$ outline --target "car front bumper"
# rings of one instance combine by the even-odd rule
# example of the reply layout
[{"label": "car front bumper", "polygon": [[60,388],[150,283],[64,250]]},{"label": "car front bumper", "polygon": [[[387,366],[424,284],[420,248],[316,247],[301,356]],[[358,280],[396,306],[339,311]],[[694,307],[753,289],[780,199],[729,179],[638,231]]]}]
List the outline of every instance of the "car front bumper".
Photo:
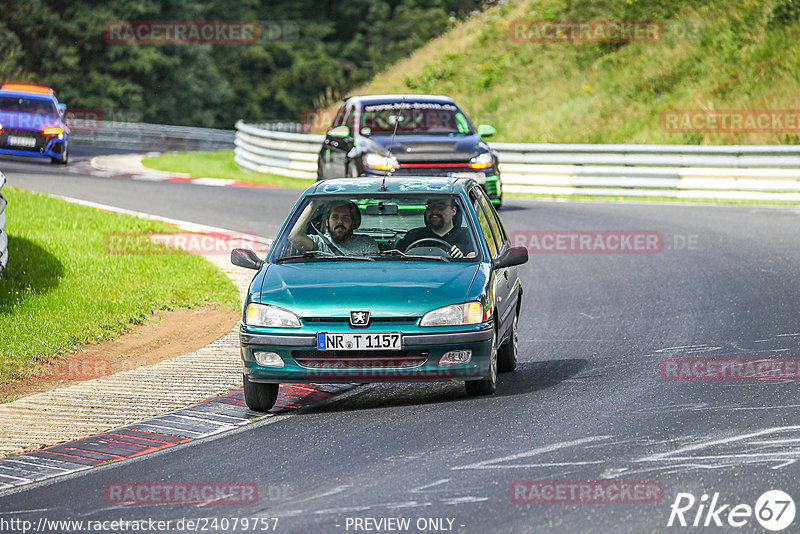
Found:
[{"label": "car front bumper", "polygon": [[6,136],[0,135],[0,154],[8,155],[34,157],[63,159],[68,145],[68,138],[64,137],[60,139],[54,136],[38,136],[35,146],[22,148],[7,144]]},{"label": "car front bumper", "polygon": [[[402,333],[402,351],[317,351],[317,334],[267,334],[250,332],[244,325],[240,332],[240,342],[244,373],[251,382],[276,383],[324,383],[434,381],[471,380],[485,378],[489,373],[489,358],[494,327],[493,323],[484,323],[477,328],[459,331],[415,332]],[[471,350],[471,359],[466,363],[442,366],[438,363],[447,351]],[[283,362],[283,367],[264,366],[258,363],[254,355],[256,351],[277,353]],[[340,330],[350,332],[354,330]]]}]

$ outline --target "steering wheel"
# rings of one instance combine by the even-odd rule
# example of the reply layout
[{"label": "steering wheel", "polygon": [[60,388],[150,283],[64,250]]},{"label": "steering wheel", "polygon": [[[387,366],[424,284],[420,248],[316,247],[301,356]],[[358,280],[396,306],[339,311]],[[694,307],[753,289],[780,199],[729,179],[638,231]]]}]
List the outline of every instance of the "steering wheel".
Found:
[{"label": "steering wheel", "polygon": [[452,248],[452,245],[445,241],[441,239],[433,238],[423,238],[415,241],[406,247],[406,252],[407,251],[417,246],[421,243],[427,242],[431,242],[435,244],[439,248],[440,248],[449,254]]}]

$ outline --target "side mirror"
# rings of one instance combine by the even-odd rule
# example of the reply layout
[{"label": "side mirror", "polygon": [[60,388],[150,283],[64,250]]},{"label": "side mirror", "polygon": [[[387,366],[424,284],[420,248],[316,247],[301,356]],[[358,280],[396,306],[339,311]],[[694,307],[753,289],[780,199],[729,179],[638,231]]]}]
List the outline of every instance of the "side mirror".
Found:
[{"label": "side mirror", "polygon": [[233,249],[231,252],[231,260],[232,264],[245,268],[256,270],[260,269],[264,262],[251,250],[245,249]]},{"label": "side mirror", "polygon": [[514,247],[507,249],[493,261],[493,266],[495,269],[514,266],[526,263],[528,260],[528,251],[526,247]]},{"label": "side mirror", "polygon": [[345,138],[350,136],[350,132],[349,127],[343,125],[330,129],[327,134],[327,135],[331,137],[338,137]]},{"label": "side mirror", "polygon": [[496,129],[490,125],[482,124],[478,126],[478,133],[481,138],[487,138],[496,135]]}]

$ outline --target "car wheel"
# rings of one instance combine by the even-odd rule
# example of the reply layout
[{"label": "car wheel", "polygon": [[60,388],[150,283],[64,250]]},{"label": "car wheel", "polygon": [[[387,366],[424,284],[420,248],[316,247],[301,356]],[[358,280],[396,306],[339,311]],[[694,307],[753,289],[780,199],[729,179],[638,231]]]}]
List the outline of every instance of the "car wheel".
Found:
[{"label": "car wheel", "polygon": [[498,372],[509,372],[514,370],[517,365],[518,343],[518,315],[515,314],[512,324],[512,328],[511,335],[508,341],[501,346],[498,350]]},{"label": "car wheel", "polygon": [[247,377],[243,374],[244,395],[247,407],[254,411],[266,412],[270,410],[275,404],[278,396],[279,384],[250,382]]},{"label": "car wheel", "polygon": [[59,159],[57,158],[51,157],[51,163],[54,164],[67,165],[68,163],[69,155],[69,151],[68,149],[63,153],[63,158]]},{"label": "car wheel", "polygon": [[495,330],[492,338],[490,358],[490,367],[489,376],[483,379],[466,381],[465,384],[467,394],[472,396],[487,395],[494,393],[496,388],[498,357],[497,352],[497,335]]}]

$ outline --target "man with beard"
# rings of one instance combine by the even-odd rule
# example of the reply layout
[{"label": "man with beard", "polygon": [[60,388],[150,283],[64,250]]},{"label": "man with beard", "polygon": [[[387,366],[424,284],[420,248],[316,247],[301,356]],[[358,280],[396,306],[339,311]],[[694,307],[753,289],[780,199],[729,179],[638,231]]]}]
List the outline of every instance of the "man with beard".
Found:
[{"label": "man with beard", "polygon": [[[408,246],[421,239],[434,239],[447,242],[451,247],[449,251],[452,258],[475,257],[473,241],[467,228],[461,227],[459,218],[459,225],[455,227],[454,222],[458,209],[454,199],[445,197],[437,197],[427,200],[424,218],[426,226],[409,230],[398,244],[397,248],[405,252]],[[435,246],[432,242],[420,243],[420,246]]]},{"label": "man with beard", "polygon": [[371,236],[354,234],[355,230],[360,226],[361,220],[360,210],[353,201],[342,200],[332,202],[327,205],[322,218],[323,223],[322,234],[304,234],[308,221],[320,205],[321,201],[312,201],[300,217],[288,237],[293,246],[301,252],[315,250],[335,254],[353,254],[376,253],[380,251],[376,241]]}]

